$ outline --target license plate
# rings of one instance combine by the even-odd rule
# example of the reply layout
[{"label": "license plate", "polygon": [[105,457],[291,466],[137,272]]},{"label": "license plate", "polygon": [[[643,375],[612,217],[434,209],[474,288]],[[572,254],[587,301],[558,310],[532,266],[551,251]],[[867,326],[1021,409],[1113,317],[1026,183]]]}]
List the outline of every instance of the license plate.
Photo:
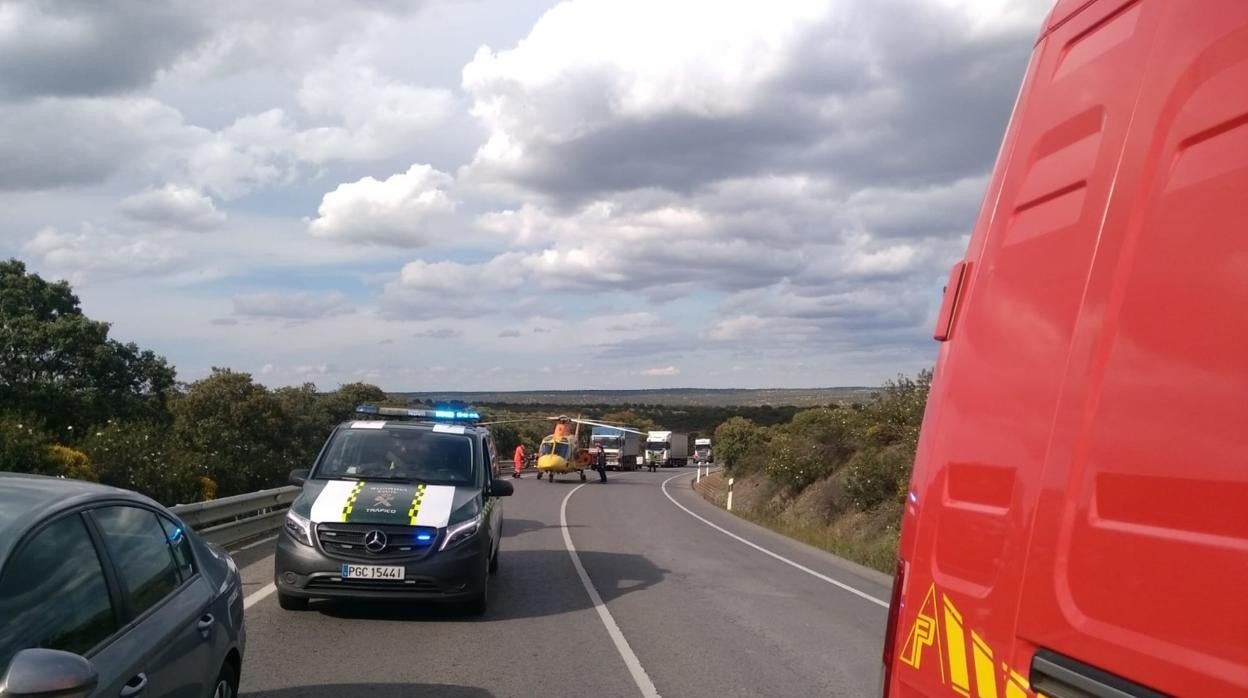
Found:
[{"label": "license plate", "polygon": [[405,568],[401,566],[390,566],[356,565],[343,564],[341,568],[341,576],[345,579],[368,579],[401,581],[405,579]]}]

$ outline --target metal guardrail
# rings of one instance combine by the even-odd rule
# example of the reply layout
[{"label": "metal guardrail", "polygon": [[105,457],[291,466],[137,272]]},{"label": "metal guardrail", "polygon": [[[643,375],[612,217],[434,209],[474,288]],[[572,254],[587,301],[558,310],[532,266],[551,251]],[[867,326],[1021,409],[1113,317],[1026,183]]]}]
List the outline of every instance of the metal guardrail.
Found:
[{"label": "metal guardrail", "polygon": [[288,486],[232,496],[210,501],[171,507],[171,511],[207,541],[223,545],[229,545],[280,528],[288,507],[298,495],[300,487]]}]

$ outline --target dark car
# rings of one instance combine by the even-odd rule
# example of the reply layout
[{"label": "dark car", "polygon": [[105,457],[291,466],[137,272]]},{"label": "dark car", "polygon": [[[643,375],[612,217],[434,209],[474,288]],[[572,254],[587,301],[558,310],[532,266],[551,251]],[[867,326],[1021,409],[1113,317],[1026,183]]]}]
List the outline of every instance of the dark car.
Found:
[{"label": "dark car", "polygon": [[334,430],[311,471],[295,471],[291,479],[302,484],[302,492],[292,505],[277,544],[274,575],[280,607],[300,611],[314,598],[370,598],[464,603],[471,615],[484,614],[488,599],[488,576],[497,569],[503,515],[499,498],[513,494],[513,487],[494,473],[495,449],[487,429],[470,423],[450,424],[427,420],[424,411],[374,408],[379,419],[343,423]]},{"label": "dark car", "polygon": [[236,695],[245,643],[242,589],[238,568],[226,552],[201,540],[164,507],[136,493],[79,481],[0,472],[0,667],[4,672],[0,696],[173,696],[227,698]]}]

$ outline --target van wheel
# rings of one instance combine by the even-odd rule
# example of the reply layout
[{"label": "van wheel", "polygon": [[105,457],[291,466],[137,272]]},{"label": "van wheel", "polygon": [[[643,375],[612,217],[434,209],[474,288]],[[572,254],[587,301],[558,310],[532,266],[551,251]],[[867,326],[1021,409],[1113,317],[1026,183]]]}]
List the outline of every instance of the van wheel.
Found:
[{"label": "van wheel", "polygon": [[231,664],[227,661],[222,667],[214,685],[212,694],[212,698],[236,698],[238,691],[239,678],[237,672]]},{"label": "van wheel", "polygon": [[277,592],[278,602],[281,609],[291,611],[302,611],[307,609],[309,603],[309,599],[302,597],[293,596],[279,591]]}]

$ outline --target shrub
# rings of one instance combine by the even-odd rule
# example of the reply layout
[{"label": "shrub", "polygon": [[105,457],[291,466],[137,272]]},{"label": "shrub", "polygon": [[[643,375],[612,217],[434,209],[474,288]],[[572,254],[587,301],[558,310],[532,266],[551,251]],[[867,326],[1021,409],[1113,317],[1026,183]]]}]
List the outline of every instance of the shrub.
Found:
[{"label": "shrub", "polygon": [[199,473],[189,460],[175,455],[168,429],[154,424],[139,422],[111,422],[92,431],[82,444],[82,449],[96,465],[101,483],[139,492],[168,505],[197,501],[201,498],[197,480]]},{"label": "shrub", "polygon": [[55,473],[68,478],[95,482],[99,482],[99,475],[86,453],[61,445],[53,445],[48,447],[47,458],[49,465]]},{"label": "shrub", "polygon": [[728,467],[735,469],[742,457],[751,449],[767,438],[764,430],[751,421],[742,417],[732,417],[719,425],[714,432],[713,443],[714,452],[718,461],[726,463]]},{"label": "shrub", "polygon": [[847,466],[846,492],[859,510],[866,511],[888,502],[900,502],[903,498],[910,474],[914,452],[907,444],[896,444],[888,447],[867,447],[854,454]]},{"label": "shrub", "polygon": [[40,474],[56,474],[55,465],[50,462],[48,451],[52,441],[41,420],[18,413],[0,413],[0,471]]},{"label": "shrub", "polygon": [[769,455],[765,469],[769,477],[779,484],[791,490],[800,490],[831,472],[834,464],[824,457],[823,450],[817,443],[805,437],[786,433],[781,433],[772,438],[769,444]]}]

